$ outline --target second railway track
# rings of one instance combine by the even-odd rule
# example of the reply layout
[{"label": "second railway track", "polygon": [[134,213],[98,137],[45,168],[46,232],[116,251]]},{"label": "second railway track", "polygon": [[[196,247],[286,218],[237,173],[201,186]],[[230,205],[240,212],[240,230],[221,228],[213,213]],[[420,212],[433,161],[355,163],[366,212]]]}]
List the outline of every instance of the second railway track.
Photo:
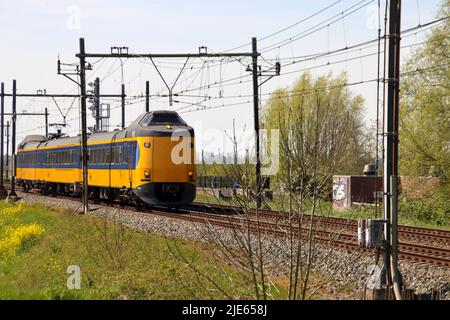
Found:
[{"label": "second railway track", "polygon": [[[286,236],[290,231],[294,235],[306,236],[310,233],[308,228],[283,222],[287,217],[285,212],[262,210],[258,222],[254,213],[246,216],[237,214],[242,208],[231,206],[224,206],[196,203],[189,207],[179,210],[174,210],[163,208],[146,209],[117,203],[105,203],[101,202],[94,205],[120,208],[127,210],[133,210],[159,216],[201,223],[208,223],[215,226],[226,228],[248,228],[252,232],[259,232],[279,236]],[[450,232],[443,230],[421,228],[402,226],[398,228],[400,232],[399,251],[399,259],[427,263],[440,266],[450,267],[450,251],[449,246]],[[313,232],[313,237],[315,241],[350,250],[361,251],[371,251],[358,247],[356,235],[357,227],[357,221],[349,219],[319,216],[315,217],[318,227]],[[70,196],[59,195],[56,196],[78,202],[78,199]],[[419,241],[432,243],[429,245],[425,245]],[[43,197],[55,198],[56,197],[47,195]],[[437,241],[441,245],[432,245]],[[410,242],[411,238],[416,240]],[[33,192],[33,194],[42,195]]]}]

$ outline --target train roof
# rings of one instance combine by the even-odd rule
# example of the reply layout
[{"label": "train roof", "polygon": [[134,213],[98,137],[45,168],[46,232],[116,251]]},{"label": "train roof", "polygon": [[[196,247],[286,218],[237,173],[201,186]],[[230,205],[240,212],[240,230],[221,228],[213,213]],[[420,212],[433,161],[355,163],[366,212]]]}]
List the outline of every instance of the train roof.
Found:
[{"label": "train roof", "polygon": [[[174,129],[182,128],[193,137],[193,129],[186,124],[179,116],[177,112],[168,110],[160,110],[158,111],[146,112],[140,116],[126,128],[122,130],[117,130],[110,132],[104,132],[92,133],[88,135],[88,143],[109,140],[116,140],[130,137],[147,136],[166,136],[172,134]],[[41,135],[31,135],[24,138],[24,139],[18,146],[18,150],[35,149],[41,147],[81,144],[81,135],[74,137],[63,137],[55,139],[49,139]],[[143,120],[150,118],[153,115],[159,115],[176,116],[182,121],[169,128],[162,124],[154,124],[150,123],[142,124]]]}]

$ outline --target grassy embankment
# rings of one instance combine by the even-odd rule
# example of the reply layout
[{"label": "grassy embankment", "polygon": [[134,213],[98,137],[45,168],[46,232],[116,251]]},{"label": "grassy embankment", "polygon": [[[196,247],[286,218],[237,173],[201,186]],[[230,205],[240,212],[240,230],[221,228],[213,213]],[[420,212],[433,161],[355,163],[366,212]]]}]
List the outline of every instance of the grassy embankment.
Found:
[{"label": "grassy embankment", "polygon": [[[213,247],[203,243],[165,238],[152,234],[130,230],[120,224],[91,216],[80,216],[65,210],[34,205],[8,205],[1,203],[0,208],[0,299],[231,299],[254,299],[250,274],[231,267],[226,260],[211,259]],[[340,298],[354,298],[353,288],[335,286],[331,283],[323,285],[319,274],[311,272],[312,299],[334,299],[338,293]],[[286,299],[288,282],[286,277],[280,277],[272,280],[270,299]],[[81,273],[81,290],[71,290],[67,289],[67,281],[73,274],[68,273],[68,266],[79,266]],[[180,259],[180,253],[173,254],[175,244],[183,256],[193,263],[199,272],[215,282],[216,286],[197,275]]]},{"label": "grassy embankment", "polygon": [[[227,298],[224,294],[217,290],[210,284],[199,280],[189,268],[171,253],[169,245],[173,247],[173,241],[155,235],[133,231],[125,228],[120,224],[89,216],[78,216],[66,211],[38,206],[13,207],[1,203],[0,208],[0,299],[158,299]],[[195,260],[196,267],[216,281],[220,287],[240,298],[251,298],[251,290],[248,285],[249,275],[227,266],[222,266],[229,276],[225,278],[209,261],[208,245],[180,240],[173,240],[187,259]],[[66,268],[71,265],[78,265],[81,270],[81,290],[69,290],[66,285],[69,275]],[[198,284],[204,285],[206,290],[198,288]]]}]

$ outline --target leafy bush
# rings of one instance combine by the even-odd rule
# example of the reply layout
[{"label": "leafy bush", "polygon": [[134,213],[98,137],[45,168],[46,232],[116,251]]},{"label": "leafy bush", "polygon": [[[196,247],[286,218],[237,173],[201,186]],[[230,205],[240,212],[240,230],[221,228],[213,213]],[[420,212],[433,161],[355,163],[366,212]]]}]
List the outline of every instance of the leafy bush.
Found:
[{"label": "leafy bush", "polygon": [[403,216],[406,218],[410,218],[425,222],[433,222],[441,226],[448,225],[449,221],[450,209],[450,201],[446,199],[439,197],[433,197],[428,199],[412,198],[402,198],[399,203],[399,215]]}]

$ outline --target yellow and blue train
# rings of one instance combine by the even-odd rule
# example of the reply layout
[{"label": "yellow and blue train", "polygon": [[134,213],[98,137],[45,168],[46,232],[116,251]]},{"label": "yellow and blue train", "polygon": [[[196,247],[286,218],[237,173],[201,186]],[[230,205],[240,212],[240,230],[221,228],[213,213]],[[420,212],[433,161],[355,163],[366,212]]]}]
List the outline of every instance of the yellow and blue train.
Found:
[{"label": "yellow and blue train", "polygon": [[[194,130],[174,111],[155,111],[143,114],[128,127],[122,130],[89,134],[88,140],[88,181],[90,197],[96,200],[105,199],[105,200],[174,207],[190,204],[196,197],[196,180],[194,138]],[[54,139],[33,135],[25,138],[18,146],[16,173],[17,182],[26,191],[33,189],[40,189],[42,193],[82,195],[81,137],[65,137]]]}]

